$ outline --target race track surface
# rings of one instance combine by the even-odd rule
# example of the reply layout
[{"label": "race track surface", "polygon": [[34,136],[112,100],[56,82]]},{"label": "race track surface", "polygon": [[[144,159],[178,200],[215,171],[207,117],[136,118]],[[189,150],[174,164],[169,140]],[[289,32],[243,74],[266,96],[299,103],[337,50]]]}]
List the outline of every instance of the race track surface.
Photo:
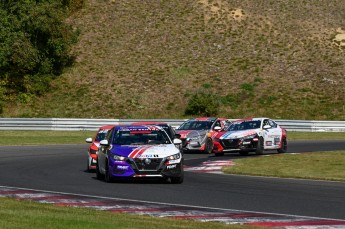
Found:
[{"label": "race track surface", "polygon": [[[242,176],[217,174],[190,171],[185,173],[185,180],[183,184],[175,185],[154,180],[150,181],[145,180],[127,181],[109,184],[96,179],[94,173],[85,172],[87,145],[80,145],[27,146],[16,146],[0,147],[0,186],[50,191],[102,197],[146,201],[150,202],[233,210],[270,213],[323,218],[345,220],[345,182],[335,182],[289,179]],[[289,141],[289,153],[337,150],[345,150],[345,141]],[[205,162],[224,160],[230,160],[241,157],[236,154],[227,154],[223,157],[194,153],[185,155],[185,164],[190,167],[197,166]],[[276,153],[272,151],[267,154]]]}]

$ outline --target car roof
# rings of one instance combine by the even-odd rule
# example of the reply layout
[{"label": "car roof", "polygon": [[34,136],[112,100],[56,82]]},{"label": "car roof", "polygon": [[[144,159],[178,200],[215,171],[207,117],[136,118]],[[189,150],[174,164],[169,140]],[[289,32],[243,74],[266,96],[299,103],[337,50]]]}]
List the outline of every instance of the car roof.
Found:
[{"label": "car roof", "polygon": [[194,118],[187,120],[190,121],[214,121],[218,118],[212,117],[197,117],[199,118]]},{"label": "car roof", "polygon": [[243,121],[241,122],[246,121],[260,121],[265,119],[269,119],[271,118],[262,117],[259,117],[255,118],[251,118],[239,119],[232,121],[235,122],[240,122]]},{"label": "car roof", "polygon": [[115,126],[115,130],[130,131],[147,131],[158,130],[162,130],[162,127],[160,127],[156,125],[123,125],[119,126]]},{"label": "car roof", "polygon": [[155,121],[151,122],[147,122],[143,121],[145,122],[135,122],[130,125],[157,125],[161,126],[165,125],[163,126],[168,126],[169,124],[165,122],[153,122]]},{"label": "car roof", "polygon": [[115,125],[104,125],[106,126],[102,126],[98,129],[100,130],[113,129],[111,128],[115,127]]}]

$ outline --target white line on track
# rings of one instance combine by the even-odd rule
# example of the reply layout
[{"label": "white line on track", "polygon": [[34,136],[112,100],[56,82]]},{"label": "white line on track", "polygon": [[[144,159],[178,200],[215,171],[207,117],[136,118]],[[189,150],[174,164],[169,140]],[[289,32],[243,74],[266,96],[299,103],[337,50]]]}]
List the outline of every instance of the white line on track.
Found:
[{"label": "white line on track", "polygon": [[[100,196],[80,194],[64,192],[60,192],[45,190],[16,187],[4,186],[0,186],[0,198],[1,196],[1,189],[28,191],[37,192],[36,197],[44,197],[44,193],[47,193],[57,195],[63,195],[79,197],[94,198],[105,200],[128,201],[128,202],[141,203],[159,205],[164,206],[183,207],[190,208],[194,208],[208,210],[231,211],[233,212],[244,213],[242,212],[258,214],[273,215],[287,217],[291,217],[308,219],[313,220],[335,220],[344,222],[343,228],[345,228],[345,220],[340,219],[328,218],[313,217],[307,216],[303,216],[288,214],[283,214],[266,212],[252,211],[233,209],[220,208],[206,207],[194,205],[172,204],[171,203],[159,202],[147,201],[131,199],[119,198]],[[21,194],[25,196],[25,193]]]}]

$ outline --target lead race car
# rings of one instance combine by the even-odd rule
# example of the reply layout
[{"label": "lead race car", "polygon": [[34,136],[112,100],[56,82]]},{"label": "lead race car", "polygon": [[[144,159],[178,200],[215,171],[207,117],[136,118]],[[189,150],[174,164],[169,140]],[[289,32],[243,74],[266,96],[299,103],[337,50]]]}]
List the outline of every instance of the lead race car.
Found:
[{"label": "lead race car", "polygon": [[108,133],[106,139],[101,141],[97,154],[98,158],[96,168],[96,175],[98,179],[105,179],[106,182],[110,182],[117,178],[136,178],[140,177],[153,178],[162,178],[168,180],[172,183],[182,183],[184,179],[183,164],[183,157],[177,146],[182,143],[180,139],[171,139],[161,126],[149,125],[127,125],[112,128]]},{"label": "lead race car", "polygon": [[254,152],[257,154],[263,154],[264,150],[276,150],[280,153],[285,153],[287,150],[287,131],[272,120],[268,118],[248,118],[250,119],[245,119],[233,121],[231,125],[224,131],[219,132],[214,139],[214,145],[213,152],[217,156],[224,155],[224,152],[238,152],[242,155],[246,155],[250,152]]},{"label": "lead race car", "polygon": [[183,123],[176,129],[176,133],[180,135],[180,139],[182,140],[182,146],[183,152],[194,151],[199,151],[207,153],[212,153],[213,145],[213,139],[217,134],[221,130],[227,127],[231,123],[228,119],[224,118],[203,117],[201,118],[196,118],[190,119]]}]

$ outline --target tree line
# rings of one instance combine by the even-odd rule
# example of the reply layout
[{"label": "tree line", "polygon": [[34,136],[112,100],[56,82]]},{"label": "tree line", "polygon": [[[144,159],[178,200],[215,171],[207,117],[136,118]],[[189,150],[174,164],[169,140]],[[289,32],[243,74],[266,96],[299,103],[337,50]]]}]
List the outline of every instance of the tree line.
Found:
[{"label": "tree line", "polygon": [[71,26],[65,22],[67,17],[75,11],[81,8],[84,0],[0,0],[0,114],[2,113],[5,103],[19,100],[24,102],[34,96],[41,95],[48,91],[50,87],[50,81],[60,75],[65,67],[70,66],[73,62],[74,57],[70,55],[70,46],[77,41],[78,35],[78,31],[74,31]]}]

